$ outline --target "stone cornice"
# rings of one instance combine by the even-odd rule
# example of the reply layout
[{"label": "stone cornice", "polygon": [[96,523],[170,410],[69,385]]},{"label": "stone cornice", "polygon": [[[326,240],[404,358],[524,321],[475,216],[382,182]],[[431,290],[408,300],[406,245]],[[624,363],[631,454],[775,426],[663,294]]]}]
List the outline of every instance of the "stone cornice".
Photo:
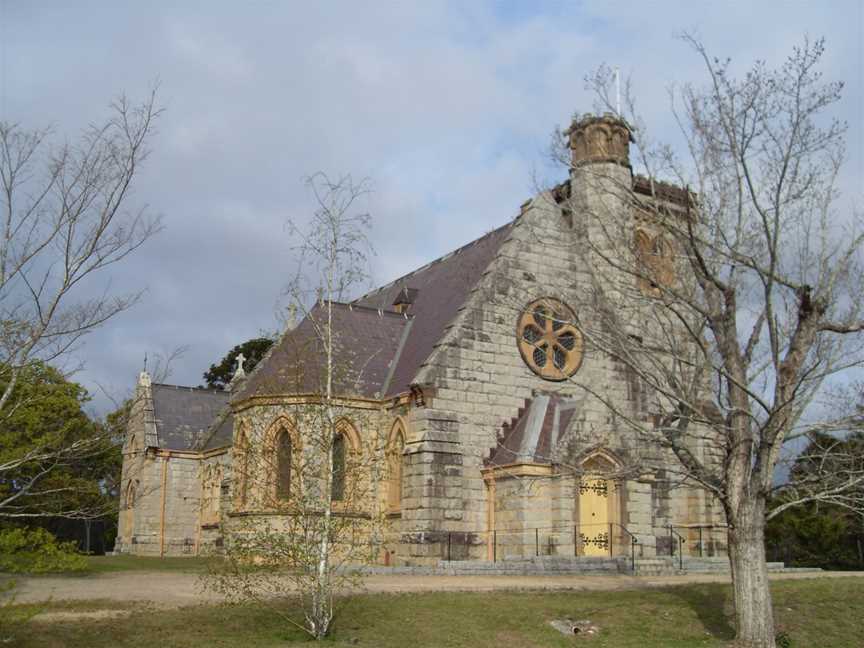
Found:
[{"label": "stone cornice", "polygon": [[[310,393],[308,394],[285,394],[261,396],[252,396],[231,404],[232,411],[237,414],[256,406],[322,404],[324,399],[320,394]],[[388,410],[411,402],[411,396],[409,392],[386,399],[375,399],[352,397],[333,398],[334,405],[338,407],[348,407],[358,409],[377,410]]]},{"label": "stone cornice", "polygon": [[207,459],[227,453],[231,446],[226,446],[205,451],[185,450],[174,450],[162,448],[155,448],[153,454],[154,457],[195,459],[198,460]]},{"label": "stone cornice", "polygon": [[529,462],[521,462],[485,468],[481,470],[484,480],[491,481],[507,478],[526,477],[548,477],[555,476],[559,474],[552,465]]}]

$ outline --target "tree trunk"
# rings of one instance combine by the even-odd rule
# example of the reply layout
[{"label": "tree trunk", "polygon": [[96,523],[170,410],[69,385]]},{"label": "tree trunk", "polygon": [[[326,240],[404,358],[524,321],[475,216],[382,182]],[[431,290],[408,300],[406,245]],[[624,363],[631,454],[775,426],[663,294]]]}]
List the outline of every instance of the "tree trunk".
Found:
[{"label": "tree trunk", "polygon": [[736,624],[736,639],[742,647],[755,648],[775,648],[775,641],[772,602],[767,570],[764,540],[764,503],[753,503],[734,521],[729,533],[729,556],[732,575]]}]

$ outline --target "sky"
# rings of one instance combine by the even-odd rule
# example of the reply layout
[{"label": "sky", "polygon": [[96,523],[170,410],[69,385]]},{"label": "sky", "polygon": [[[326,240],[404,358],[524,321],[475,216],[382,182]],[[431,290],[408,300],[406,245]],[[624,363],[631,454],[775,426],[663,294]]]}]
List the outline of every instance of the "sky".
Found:
[{"label": "sky", "polygon": [[694,32],[717,57],[730,56],[739,71],[758,59],[779,64],[804,37],[826,37],[825,77],[845,81],[844,99],[833,113],[849,122],[848,161],[840,184],[846,197],[860,202],[864,159],[864,5],[863,1],[801,2],[463,2],[216,2],[67,2],[0,0],[0,118],[31,129],[51,125],[58,137],[73,140],[87,124],[106,119],[110,101],[122,92],[137,101],[158,81],[158,100],[164,111],[129,202],[162,217],[164,230],[86,291],[145,291],[139,303],[92,334],[75,354],[83,367],[74,377],[94,393],[93,411],[103,412],[131,389],[144,360],[185,346],[185,355],[173,365],[169,382],[192,385],[236,343],[276,329],[280,294],[293,270],[294,253],[286,222],[304,223],[313,206],[302,178],[316,172],[370,179],[372,190],[360,206],[373,217],[371,285],[388,282],[513,219],[540,179],[563,179],[566,171],[550,167],[545,152],[553,129],[593,106],[582,79],[604,62],[631,76],[644,119],[657,140],[676,138],[667,95],[671,85],[705,82],[700,62],[676,34]]}]

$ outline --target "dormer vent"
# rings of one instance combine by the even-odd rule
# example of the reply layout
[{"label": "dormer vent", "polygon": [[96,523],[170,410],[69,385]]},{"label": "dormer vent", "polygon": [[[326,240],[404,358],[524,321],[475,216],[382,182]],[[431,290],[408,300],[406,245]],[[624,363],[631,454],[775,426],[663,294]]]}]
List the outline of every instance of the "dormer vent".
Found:
[{"label": "dormer vent", "polygon": [[414,303],[419,291],[418,289],[408,287],[404,287],[399,293],[393,303],[394,310],[400,313],[407,313]]}]

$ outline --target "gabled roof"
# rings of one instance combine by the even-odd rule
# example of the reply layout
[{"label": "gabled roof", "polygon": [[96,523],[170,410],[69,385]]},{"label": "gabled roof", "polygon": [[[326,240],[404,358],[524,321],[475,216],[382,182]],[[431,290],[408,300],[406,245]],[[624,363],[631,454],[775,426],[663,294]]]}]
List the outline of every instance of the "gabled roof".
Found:
[{"label": "gabled roof", "polygon": [[487,467],[501,466],[516,463],[530,463],[549,464],[553,463],[553,454],[571,422],[577,407],[577,401],[556,394],[536,393],[520,411],[516,419],[504,425],[497,446],[491,450],[489,459],[485,462]]},{"label": "gabled roof", "polygon": [[[229,393],[221,390],[189,387],[161,384],[152,384],[152,413],[156,431],[155,445],[161,448],[175,450],[198,450],[205,440],[211,437],[210,428],[219,415],[226,409]],[[230,445],[230,436],[229,441],[221,445]],[[148,440],[148,445],[152,445],[152,440]],[[222,447],[218,445],[211,447]]]},{"label": "gabled roof", "polygon": [[415,319],[405,340],[404,347],[396,361],[392,379],[383,396],[392,396],[406,391],[422,365],[428,358],[481,276],[495,257],[514,224],[510,222],[474,241],[356,300],[354,304],[377,308],[390,309],[397,300],[411,294],[412,303],[408,312]]},{"label": "gabled roof", "polygon": [[[348,304],[333,303],[333,330],[336,341],[338,374],[333,390],[339,395],[372,398],[385,398],[405,392],[486,269],[496,255],[512,226],[508,224]],[[325,376],[323,348],[315,329],[326,317],[326,303],[320,301],[295,329],[287,331],[250,375],[231,401],[236,401],[258,395],[301,394],[322,393]],[[404,313],[393,310],[396,303],[408,305]]]},{"label": "gabled roof", "polygon": [[[332,302],[332,330],[334,349],[333,390],[338,395],[377,398],[385,388],[406,330],[412,327],[412,319],[406,315],[389,310]],[[326,376],[326,360],[324,343],[319,332],[327,320],[327,302],[319,302],[295,329],[286,332],[251,374],[233,398],[239,400],[253,396],[285,394],[319,394],[324,392]]]}]

